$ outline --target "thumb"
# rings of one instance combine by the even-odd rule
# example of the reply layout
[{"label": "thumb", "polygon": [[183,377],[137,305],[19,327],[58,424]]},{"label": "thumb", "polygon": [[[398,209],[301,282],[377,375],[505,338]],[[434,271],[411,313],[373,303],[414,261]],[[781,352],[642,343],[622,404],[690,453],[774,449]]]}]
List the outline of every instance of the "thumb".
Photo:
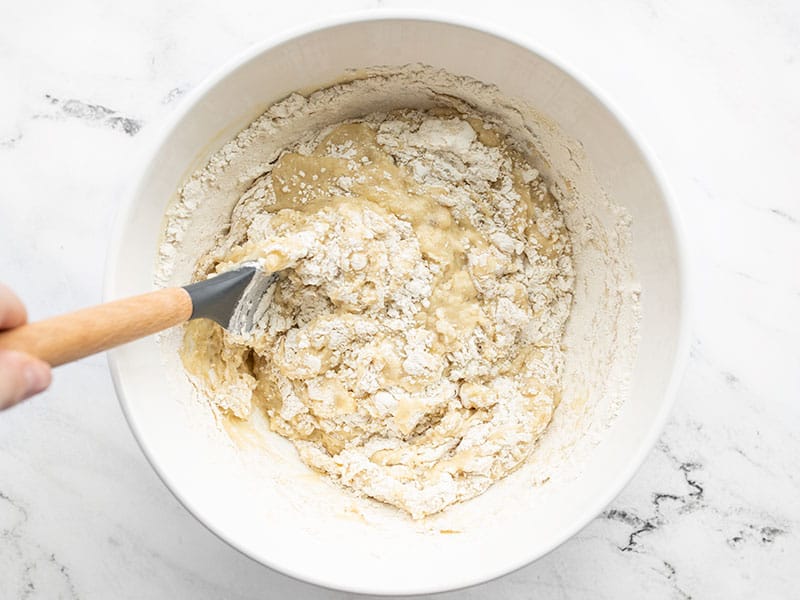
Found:
[{"label": "thumb", "polygon": [[0,410],[5,409],[47,388],[51,380],[51,370],[48,364],[32,356],[14,351],[0,350]]}]

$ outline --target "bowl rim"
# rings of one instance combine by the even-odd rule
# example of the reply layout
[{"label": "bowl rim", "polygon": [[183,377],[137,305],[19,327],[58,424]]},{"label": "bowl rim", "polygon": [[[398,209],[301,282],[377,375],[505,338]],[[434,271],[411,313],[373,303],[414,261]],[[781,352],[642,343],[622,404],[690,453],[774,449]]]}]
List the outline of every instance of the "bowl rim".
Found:
[{"label": "bowl rim", "polygon": [[157,151],[175,131],[182,119],[207,93],[238,67],[261,54],[293,39],[320,31],[354,23],[381,21],[411,21],[430,22],[474,30],[516,45],[548,62],[583,86],[614,118],[641,154],[663,196],[676,247],[678,278],[680,287],[679,328],[675,353],[668,384],[660,408],[635,453],[631,455],[609,482],[606,493],[587,504],[582,517],[566,527],[545,552],[522,556],[502,569],[464,574],[460,582],[441,585],[418,585],[411,579],[398,586],[382,589],[326,579],[243,549],[236,542],[203,518],[191,499],[184,496],[173,486],[169,476],[159,465],[159,461],[144,444],[140,430],[130,411],[130,401],[121,382],[119,357],[114,350],[107,353],[109,369],[122,411],[135,440],[153,470],[176,499],[200,524],[229,546],[254,561],[299,581],[330,589],[362,594],[407,596],[457,590],[488,582],[520,569],[546,556],[584,528],[618,496],[642,465],[663,431],[675,402],[689,356],[689,339],[692,307],[690,266],[685,228],[677,203],[655,154],[625,115],[592,79],[524,36],[492,23],[433,10],[389,9],[364,9],[340,14],[283,30],[246,48],[213,71],[181,99],[171,113],[161,121],[141,146],[114,223],[104,270],[103,301],[113,300],[118,278],[116,267],[121,256],[122,235],[130,220],[142,183]]}]

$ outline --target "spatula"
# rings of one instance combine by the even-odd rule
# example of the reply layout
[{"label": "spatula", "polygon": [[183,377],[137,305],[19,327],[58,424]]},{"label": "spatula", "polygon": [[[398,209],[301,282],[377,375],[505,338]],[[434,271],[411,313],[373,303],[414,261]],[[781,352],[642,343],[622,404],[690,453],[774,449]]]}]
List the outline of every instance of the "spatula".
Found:
[{"label": "spatula", "polygon": [[276,279],[278,274],[264,272],[257,263],[244,263],[235,269],[187,286],[167,288],[83,309],[0,332],[0,349],[16,350],[36,356],[53,366],[61,365],[147,336],[196,318],[212,319],[230,331],[242,335],[249,333],[266,305],[262,300]]}]

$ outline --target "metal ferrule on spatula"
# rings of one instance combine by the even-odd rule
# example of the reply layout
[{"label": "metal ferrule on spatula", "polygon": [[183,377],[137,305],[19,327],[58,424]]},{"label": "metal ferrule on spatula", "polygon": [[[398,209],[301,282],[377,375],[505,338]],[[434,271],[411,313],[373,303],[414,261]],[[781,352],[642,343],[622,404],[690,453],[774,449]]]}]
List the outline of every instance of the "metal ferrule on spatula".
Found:
[{"label": "metal ferrule on spatula", "polygon": [[245,262],[235,269],[183,287],[188,292],[192,302],[192,313],[190,319],[207,318],[213,320],[233,334],[239,336],[246,336],[251,333],[271,302],[274,291],[274,283],[278,277],[278,273],[266,273],[257,262]]}]

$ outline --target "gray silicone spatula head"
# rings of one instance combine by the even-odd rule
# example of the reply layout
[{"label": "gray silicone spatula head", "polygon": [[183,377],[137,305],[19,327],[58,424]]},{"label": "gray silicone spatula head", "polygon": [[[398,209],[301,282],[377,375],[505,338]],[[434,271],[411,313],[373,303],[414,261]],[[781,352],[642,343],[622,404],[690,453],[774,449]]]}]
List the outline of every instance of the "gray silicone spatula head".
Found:
[{"label": "gray silicone spatula head", "polygon": [[191,318],[210,318],[232,333],[239,335],[247,335],[252,331],[253,327],[268,305],[270,299],[264,297],[271,292],[272,285],[278,277],[277,273],[265,273],[257,262],[244,263],[235,269],[183,287],[191,297],[193,308]]}]

